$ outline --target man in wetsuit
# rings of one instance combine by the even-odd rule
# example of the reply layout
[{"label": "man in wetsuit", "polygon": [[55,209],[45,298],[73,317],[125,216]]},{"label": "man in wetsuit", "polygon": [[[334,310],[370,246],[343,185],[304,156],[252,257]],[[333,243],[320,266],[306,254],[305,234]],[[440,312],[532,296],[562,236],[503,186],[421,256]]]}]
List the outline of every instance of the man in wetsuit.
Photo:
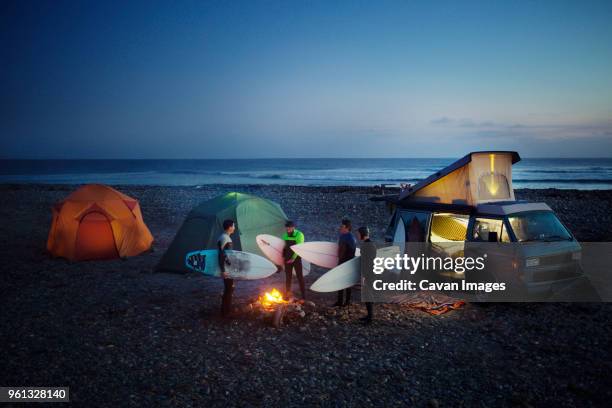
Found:
[{"label": "man in wetsuit", "polygon": [[304,234],[296,228],[293,221],[288,221],[285,223],[286,231],[282,237],[285,242],[285,247],[283,252],[284,262],[284,266],[286,277],[286,289],[284,298],[287,300],[291,297],[292,281],[293,270],[295,270],[296,275],[299,285],[302,297],[305,301],[306,295],[303,275],[302,260],[291,248],[292,245],[300,244],[304,242]]},{"label": "man in wetsuit", "polygon": [[225,251],[232,249],[232,243],[231,234],[233,234],[235,230],[235,224],[233,220],[226,219],[223,223],[224,232],[219,237],[217,241],[217,247],[219,254],[218,262],[220,267],[224,285],[224,290],[222,298],[221,312],[222,316],[227,317],[231,314],[232,304],[232,298],[234,287],[234,282],[226,271],[226,266],[232,265],[226,255]]},{"label": "man in wetsuit", "polygon": [[[351,232],[352,228],[351,220],[343,219],[340,226],[339,231],[340,233],[338,241],[338,263],[339,265],[353,258],[354,258],[357,244],[355,238]],[[338,297],[337,301],[333,306],[335,307],[346,306],[350,305],[351,297],[351,287],[338,291]]]},{"label": "man in wetsuit", "polygon": [[[360,257],[360,262],[361,276],[363,280],[362,289],[362,297],[365,291],[370,290],[374,278],[373,271],[374,257],[375,259],[377,249],[375,244],[370,239],[370,234],[368,226],[363,226],[358,229],[358,236],[360,243],[360,248],[361,252]],[[371,324],[373,317],[373,302],[367,301],[365,303],[367,311],[367,315],[360,319],[364,324]]]}]

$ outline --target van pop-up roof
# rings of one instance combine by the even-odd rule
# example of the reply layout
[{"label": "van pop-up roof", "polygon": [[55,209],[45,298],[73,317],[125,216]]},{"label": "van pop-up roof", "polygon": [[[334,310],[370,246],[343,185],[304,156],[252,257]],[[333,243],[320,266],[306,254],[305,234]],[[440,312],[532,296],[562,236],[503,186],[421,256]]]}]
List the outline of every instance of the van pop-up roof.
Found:
[{"label": "van pop-up roof", "polygon": [[512,165],[520,160],[518,153],[511,151],[482,151],[470,153],[445,168],[414,185],[401,191],[399,197],[400,202],[411,202],[476,206],[480,203],[502,201],[515,201],[512,185]]}]

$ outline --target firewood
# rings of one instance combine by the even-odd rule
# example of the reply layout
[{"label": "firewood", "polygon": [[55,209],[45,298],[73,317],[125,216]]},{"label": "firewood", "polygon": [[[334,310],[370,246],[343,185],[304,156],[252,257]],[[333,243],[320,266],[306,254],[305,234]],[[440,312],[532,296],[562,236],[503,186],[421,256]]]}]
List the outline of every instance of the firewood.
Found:
[{"label": "firewood", "polygon": [[286,309],[284,305],[279,305],[276,309],[272,320],[272,324],[275,328],[279,328],[282,324],[282,320],[285,313],[285,309]]}]

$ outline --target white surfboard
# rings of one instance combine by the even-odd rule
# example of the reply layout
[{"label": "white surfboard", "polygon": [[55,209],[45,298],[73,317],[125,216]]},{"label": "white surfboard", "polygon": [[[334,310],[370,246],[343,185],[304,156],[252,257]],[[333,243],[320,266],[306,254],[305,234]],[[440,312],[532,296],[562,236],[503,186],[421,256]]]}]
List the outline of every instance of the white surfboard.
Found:
[{"label": "white surfboard", "polygon": [[404,254],[405,253],[406,243],[406,233],[404,223],[404,221],[400,218],[397,224],[393,240],[394,245],[399,245],[400,254]]},{"label": "white surfboard", "polygon": [[[317,292],[332,292],[351,287],[359,283],[361,278],[360,263],[360,255],[354,258],[341,264],[324,274],[311,285],[310,289]],[[395,257],[399,252],[399,246],[382,247],[377,250],[377,257]]]},{"label": "white surfboard", "polygon": [[[284,266],[284,260],[283,251],[285,247],[285,241],[278,237],[267,234],[261,234],[256,236],[256,241],[260,249],[268,259],[278,266]],[[303,276],[307,276],[311,270],[311,266],[309,262],[303,259],[302,260],[302,264]],[[295,271],[293,273],[295,276]]]},{"label": "white surfboard", "polygon": [[[277,270],[276,266],[266,258],[255,254],[240,251],[226,250],[226,254],[231,264],[226,266],[226,272],[228,272],[230,278],[240,280],[251,280],[262,279],[274,274]],[[221,277],[221,271],[218,260],[219,250],[202,250],[188,253],[185,259],[185,264],[188,268],[209,276]]]},{"label": "white surfboard", "polygon": [[282,266],[284,263],[283,251],[285,246],[285,241],[278,237],[272,235],[266,234],[261,234],[256,236],[256,242],[259,248],[270,261],[277,265]]},{"label": "white surfboard", "polygon": [[[315,241],[294,245],[290,248],[304,260],[305,260],[313,264],[326,268],[333,268],[338,266],[338,244],[334,242]],[[358,247],[356,250],[356,257],[361,253]]]}]

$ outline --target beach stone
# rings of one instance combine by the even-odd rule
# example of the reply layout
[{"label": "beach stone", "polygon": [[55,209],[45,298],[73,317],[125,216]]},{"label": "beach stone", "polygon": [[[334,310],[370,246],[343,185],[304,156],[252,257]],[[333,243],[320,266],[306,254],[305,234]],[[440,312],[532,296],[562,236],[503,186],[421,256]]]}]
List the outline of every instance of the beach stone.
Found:
[{"label": "beach stone", "polygon": [[[364,327],[355,323],[363,314],[363,306],[356,303],[346,315],[329,307],[335,294],[307,293],[313,298],[300,306],[307,316],[288,313],[281,329],[273,329],[257,309],[226,321],[218,315],[223,281],[198,274],[179,275],[156,272],[155,267],[191,208],[202,201],[231,190],[256,194],[279,202],[289,217],[297,218],[308,240],[336,240],[338,219],[350,213],[355,224],[369,223],[379,241],[391,216],[383,204],[369,201],[369,188],[325,188],[273,186],[220,186],[184,187],[119,186],[120,190],[140,200],[144,218],[155,237],[156,251],[121,261],[99,261],[72,263],[48,257],[44,249],[51,217],[50,208],[72,190],[73,186],[22,185],[16,191],[0,185],[4,222],[0,227],[0,255],[3,259],[2,334],[10,352],[1,369],[6,382],[16,384],[25,377],[38,384],[70,383],[73,402],[96,401],[101,405],[172,406],[350,406],[424,406],[433,398],[442,406],[603,406],[610,400],[608,382],[600,362],[612,361],[607,339],[612,338],[612,304],[516,304],[469,305],[475,313],[456,311],[439,317],[395,305],[375,305],[375,325]],[[517,190],[517,198],[548,202],[577,237],[610,240],[612,194],[588,192],[557,191]],[[276,274],[262,281],[237,281],[233,299],[238,310],[243,310],[267,289],[284,287],[284,276]],[[315,268],[306,279],[307,287],[326,270]],[[354,372],[347,381],[338,373]],[[512,393],[519,393],[517,404],[513,403]],[[502,361],[489,356],[503,355]]]}]

